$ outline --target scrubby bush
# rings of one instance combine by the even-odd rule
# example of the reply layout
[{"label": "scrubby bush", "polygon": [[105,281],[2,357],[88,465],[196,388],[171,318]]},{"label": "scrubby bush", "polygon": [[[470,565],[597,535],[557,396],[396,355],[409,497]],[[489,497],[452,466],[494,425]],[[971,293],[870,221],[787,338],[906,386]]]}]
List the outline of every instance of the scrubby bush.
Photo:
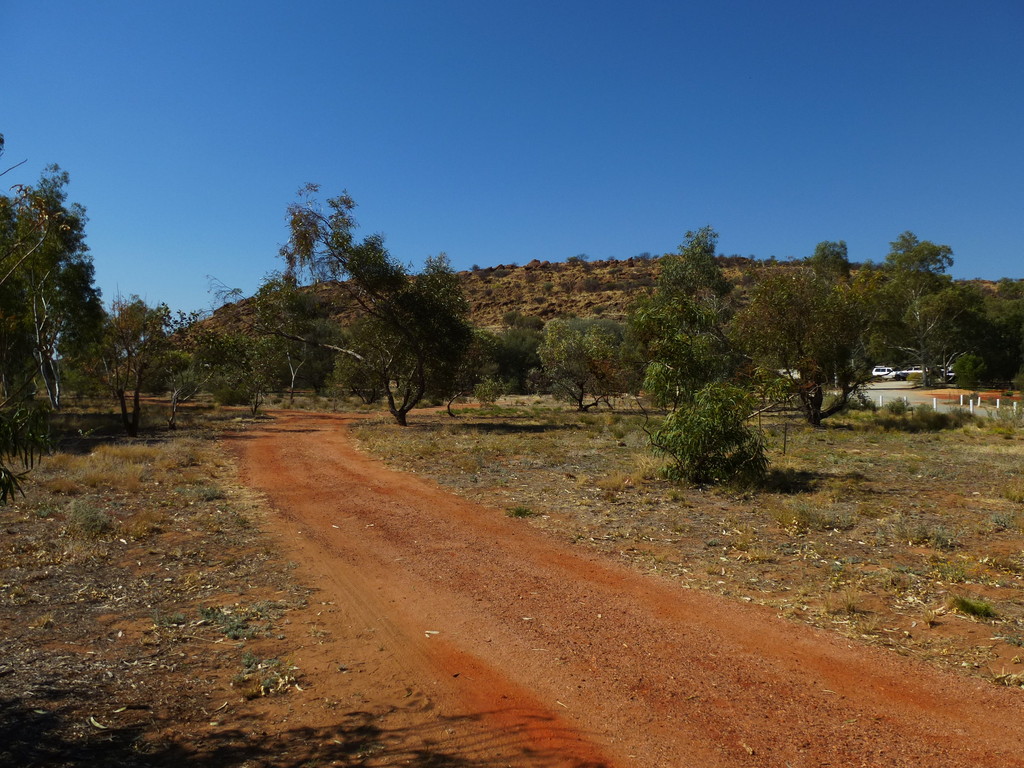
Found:
[{"label": "scrubby bush", "polygon": [[697,484],[731,482],[746,485],[758,483],[764,478],[768,465],[764,440],[760,431],[747,420],[754,407],[750,395],[743,389],[730,385],[712,384],[698,391],[691,401],[671,412],[652,436],[652,445],[657,451],[670,457],[671,461],[664,473],[671,479],[688,481]]},{"label": "scrubby bush", "polygon": [[[974,421],[975,417],[966,410],[958,409],[942,412],[936,410],[928,404],[919,404],[910,409],[902,400],[892,401],[874,417],[874,423],[880,428],[886,431],[899,431],[912,433],[923,432],[932,432],[959,428]],[[903,405],[893,405],[900,402]]]},{"label": "scrubby bush", "polygon": [[953,365],[953,371],[956,376],[956,381],[958,386],[969,389],[974,389],[978,387],[986,371],[986,366],[985,362],[981,357],[971,354],[965,354],[958,358]]},{"label": "scrubby bush", "polygon": [[502,383],[493,377],[489,377],[476,384],[474,388],[474,398],[483,405],[493,405],[504,393],[504,387]]}]

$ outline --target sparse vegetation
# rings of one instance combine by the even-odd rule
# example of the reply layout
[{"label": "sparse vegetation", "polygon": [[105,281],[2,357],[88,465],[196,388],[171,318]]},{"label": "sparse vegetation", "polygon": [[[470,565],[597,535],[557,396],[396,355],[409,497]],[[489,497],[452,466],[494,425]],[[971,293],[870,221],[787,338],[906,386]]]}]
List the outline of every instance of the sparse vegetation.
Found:
[{"label": "sparse vegetation", "polygon": [[974,598],[963,595],[954,595],[950,601],[950,608],[959,613],[970,616],[980,618],[995,618],[996,612],[992,605],[984,600]]},{"label": "sparse vegetation", "polygon": [[539,514],[529,507],[522,505],[517,505],[509,508],[507,511],[508,516],[516,518],[525,518],[537,516]]},{"label": "sparse vegetation", "polygon": [[[142,440],[117,439],[117,415],[77,410],[69,405],[59,421],[65,427],[55,435],[57,452],[43,458],[19,497],[2,509],[6,544],[0,555],[0,626],[4,627],[3,683],[22,693],[5,704],[6,723],[22,723],[0,746],[0,763],[15,765],[60,765],[68,754],[97,765],[128,764],[166,743],[191,739],[197,722],[211,723],[207,711],[243,697],[284,693],[296,685],[298,670],[283,660],[290,649],[276,620],[304,603],[306,593],[293,582],[284,563],[273,562],[256,527],[241,523],[255,514],[235,486],[229,464],[207,432],[188,427]],[[231,676],[243,651],[256,657],[232,687]],[[114,742],[102,737],[116,729],[133,735]],[[66,648],[82,648],[84,653],[67,654]],[[81,730],[91,716],[98,724]]]}]

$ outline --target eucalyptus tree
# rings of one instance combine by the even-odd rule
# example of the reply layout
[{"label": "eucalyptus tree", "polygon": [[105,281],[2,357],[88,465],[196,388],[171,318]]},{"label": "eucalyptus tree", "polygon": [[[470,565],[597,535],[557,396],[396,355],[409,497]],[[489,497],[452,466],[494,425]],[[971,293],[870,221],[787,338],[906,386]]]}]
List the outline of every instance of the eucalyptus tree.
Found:
[{"label": "eucalyptus tree", "polygon": [[[15,493],[47,443],[46,414],[33,399],[36,375],[42,375],[54,407],[59,406],[59,354],[81,325],[75,326],[75,299],[82,299],[77,308],[88,321],[90,297],[98,299],[98,292],[92,287],[91,270],[80,234],[85,216],[64,207],[63,188],[68,178],[53,167],[37,186],[13,185],[10,194],[0,194],[0,504],[5,502]],[[4,155],[5,139],[0,133],[0,158]],[[0,171],[3,177],[20,163]]]},{"label": "eucalyptus tree", "polygon": [[9,310],[3,313],[0,339],[3,383],[8,386],[27,370],[30,358],[32,374],[41,380],[53,409],[61,408],[63,368],[67,360],[81,354],[97,336],[103,319],[103,310],[99,291],[95,286],[92,260],[85,242],[85,211],[80,205],[67,203],[68,174],[54,165],[47,168],[36,185],[18,187],[15,196],[0,196],[0,267],[9,265],[4,277],[3,304]]},{"label": "eucalyptus tree", "polygon": [[737,357],[726,330],[735,309],[731,300],[732,286],[723,274],[716,258],[717,233],[708,226],[688,233],[677,253],[663,256],[661,273],[654,293],[637,300],[631,308],[629,320],[631,338],[642,361],[648,381],[644,389],[656,395],[661,405],[672,407],[684,402],[706,383],[727,380],[734,371]]},{"label": "eucalyptus tree", "polygon": [[169,333],[171,325],[170,309],[163,303],[152,308],[136,295],[126,298],[118,296],[112,303],[104,324],[102,337],[96,348],[97,374],[118,403],[125,431],[128,436],[135,437],[139,434],[142,391],[157,378],[164,359],[169,350]]},{"label": "eucalyptus tree", "polygon": [[747,303],[734,319],[730,330],[736,344],[763,370],[776,371],[787,382],[809,424],[817,426],[826,418],[845,409],[869,377],[867,353],[871,315],[870,309],[871,281],[865,277],[859,281],[850,279],[845,269],[817,269],[814,264],[769,266],[762,268]]},{"label": "eucalyptus tree", "polygon": [[727,330],[735,311],[731,285],[723,274],[716,257],[717,233],[709,227],[689,232],[677,253],[663,258],[661,275],[655,293],[636,302],[630,313],[631,337],[645,361],[644,390],[669,412],[650,433],[652,449],[671,459],[665,470],[670,477],[699,484],[737,482],[746,484],[759,482],[769,466],[762,432],[750,421],[758,406],[753,391],[739,375],[740,356]]},{"label": "eucalyptus tree", "polygon": [[538,352],[549,385],[556,395],[573,404],[582,413],[603,403],[610,406],[612,398],[627,391],[621,352],[624,330],[620,325],[611,320],[577,319],[553,319],[545,325],[542,342]]},{"label": "eucalyptus tree", "polygon": [[356,240],[355,201],[345,192],[322,203],[316,197],[320,187],[310,184],[300,191],[299,200],[288,208],[290,238],[280,253],[286,264],[285,277],[314,281],[337,280],[357,307],[364,328],[361,336],[364,346],[358,348],[336,345],[337,351],[364,363],[375,376],[385,396],[391,414],[399,425],[407,425],[407,415],[437,383],[449,379],[471,342],[472,334],[468,319],[468,306],[457,278],[444,255],[427,258],[422,270],[413,274],[387,251],[382,235],[375,234]]},{"label": "eucalyptus tree", "polygon": [[948,344],[948,328],[969,307],[961,301],[964,295],[958,294],[947,271],[954,264],[952,247],[919,239],[913,232],[902,232],[893,243],[883,266],[886,282],[884,305],[888,311],[882,316],[883,330],[880,335],[892,351],[908,357],[922,368],[923,385],[929,384],[930,369],[942,363],[942,347]]}]

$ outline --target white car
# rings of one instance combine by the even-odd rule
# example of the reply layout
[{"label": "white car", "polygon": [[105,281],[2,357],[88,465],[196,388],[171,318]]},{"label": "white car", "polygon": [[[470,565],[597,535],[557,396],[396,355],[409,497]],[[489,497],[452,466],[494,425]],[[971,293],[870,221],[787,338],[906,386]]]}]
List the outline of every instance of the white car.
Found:
[{"label": "white car", "polygon": [[877,366],[872,369],[871,376],[879,378],[891,378],[896,371],[892,367],[884,366]]}]

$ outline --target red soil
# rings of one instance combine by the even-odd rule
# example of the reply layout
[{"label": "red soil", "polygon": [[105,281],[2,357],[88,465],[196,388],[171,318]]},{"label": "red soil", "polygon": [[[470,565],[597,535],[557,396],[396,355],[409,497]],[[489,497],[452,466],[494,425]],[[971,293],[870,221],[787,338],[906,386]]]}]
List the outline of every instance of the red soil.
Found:
[{"label": "red soil", "polygon": [[[690,590],[561,543],[498,511],[459,499],[412,475],[395,473],[356,451],[345,432],[351,417],[288,412],[231,440],[247,483],[265,492],[277,513],[270,526],[307,581],[317,584],[327,638],[295,652],[305,686],[326,701],[337,684],[340,661],[358,667],[364,696],[414,755],[419,743],[444,752],[451,765],[583,766],[915,766],[1024,766],[1024,692],[958,676],[777,617],[769,610]],[[323,727],[341,712],[269,703],[289,707],[292,720]]]}]

